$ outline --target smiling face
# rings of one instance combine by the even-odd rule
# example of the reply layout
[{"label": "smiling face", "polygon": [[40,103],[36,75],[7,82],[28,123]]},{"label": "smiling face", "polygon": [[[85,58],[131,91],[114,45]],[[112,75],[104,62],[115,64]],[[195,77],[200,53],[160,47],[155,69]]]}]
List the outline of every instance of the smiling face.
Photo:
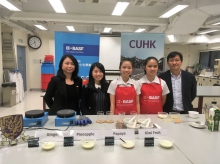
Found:
[{"label": "smiling face", "polygon": [[167,63],[170,68],[171,71],[175,71],[176,69],[176,71],[180,70],[180,68],[182,64],[182,63],[181,59],[179,55],[174,56],[173,58],[169,58],[168,62]]},{"label": "smiling face", "polygon": [[158,63],[155,59],[151,59],[146,63],[145,68],[145,69],[147,76],[155,76],[157,74],[158,68]]},{"label": "smiling face", "polygon": [[120,69],[121,75],[124,80],[125,77],[125,79],[129,78],[129,77],[132,73],[133,69],[132,64],[130,61],[125,61],[121,64]]},{"label": "smiling face", "polygon": [[93,77],[96,84],[100,84],[99,83],[102,79],[104,75],[102,71],[97,67],[95,67],[92,72],[92,77]]},{"label": "smiling face", "polygon": [[75,70],[75,66],[73,61],[68,57],[63,61],[62,65],[62,69],[64,74],[70,74]]}]

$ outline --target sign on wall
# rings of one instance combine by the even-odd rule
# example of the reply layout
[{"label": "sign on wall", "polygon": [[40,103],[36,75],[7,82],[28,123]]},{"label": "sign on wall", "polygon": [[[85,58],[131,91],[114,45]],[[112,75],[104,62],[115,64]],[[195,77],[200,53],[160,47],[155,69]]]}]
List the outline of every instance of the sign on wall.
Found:
[{"label": "sign on wall", "polygon": [[156,57],[159,61],[159,70],[163,70],[162,62],[163,64],[162,60],[164,55],[164,48],[165,34],[144,33],[143,33],[122,33],[121,38],[121,59],[125,58],[129,58],[133,61],[135,69],[134,70],[131,78],[138,79],[145,75],[144,74],[143,66],[144,60],[148,57],[152,56]]},{"label": "sign on wall", "polygon": [[61,58],[64,54],[68,54],[72,55],[77,59],[79,66],[79,72],[78,76],[85,78],[89,77],[88,76],[90,67],[92,63],[100,61],[99,60],[99,53],[100,35],[98,34],[83,34],[77,33],[59,32],[55,32],[55,68],[56,72],[57,72],[59,64]]}]

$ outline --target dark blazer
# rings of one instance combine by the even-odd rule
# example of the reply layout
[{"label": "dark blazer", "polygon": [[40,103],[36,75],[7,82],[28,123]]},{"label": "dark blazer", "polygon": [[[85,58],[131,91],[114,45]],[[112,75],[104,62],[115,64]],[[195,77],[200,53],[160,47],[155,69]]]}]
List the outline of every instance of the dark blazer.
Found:
[{"label": "dark blazer", "polygon": [[[49,111],[49,115],[56,115],[57,111],[64,109],[67,109],[67,93],[65,79],[60,77],[61,76],[55,76],[51,78],[51,80],[48,85],[44,99],[46,103],[50,109]],[[79,102],[81,98],[82,86],[82,79],[79,77],[77,77],[73,79],[76,87],[77,95],[77,103],[78,104],[74,105],[78,107],[77,109],[72,109],[74,110],[78,113],[76,114],[80,114],[79,110]]]},{"label": "dark blazer", "polygon": [[[196,96],[196,91],[197,89],[195,76],[192,74],[188,72],[182,70],[181,72],[182,88],[182,97],[183,107],[186,114],[188,114],[188,110],[189,111],[193,110],[193,107],[192,102]],[[167,94],[166,102],[163,107],[164,112],[169,112],[172,110],[174,101],[173,98],[173,91],[172,87],[171,74],[170,70],[167,71],[163,73],[158,76],[159,77],[165,81],[171,93]]]},{"label": "dark blazer", "polygon": [[[82,99],[80,105],[80,109],[83,115],[97,115],[96,106],[95,98],[94,96],[94,92],[96,92],[96,90],[95,88],[91,88],[86,85],[87,86],[83,86],[82,91]],[[110,97],[108,93],[107,92],[108,86],[109,88],[109,83],[106,82],[104,88],[102,90],[105,94],[104,107],[103,111],[109,111],[110,109]]]}]

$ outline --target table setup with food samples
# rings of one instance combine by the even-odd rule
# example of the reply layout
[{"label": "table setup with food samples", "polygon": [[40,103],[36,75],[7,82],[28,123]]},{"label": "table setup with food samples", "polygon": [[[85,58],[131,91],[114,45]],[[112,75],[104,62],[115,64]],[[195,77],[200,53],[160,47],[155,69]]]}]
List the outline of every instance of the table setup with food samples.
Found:
[{"label": "table setup with food samples", "polygon": [[[83,163],[111,164],[118,163],[147,163],[186,164],[190,163],[197,164],[219,164],[219,158],[220,139],[219,126],[219,111],[212,106],[206,106],[210,108],[208,116],[194,111],[189,111],[189,114],[181,114],[173,112],[168,113],[164,112],[158,112],[158,114],[148,114],[138,115],[134,113],[126,115],[122,112],[115,116],[110,112],[106,113],[100,112],[95,115],[79,116],[72,110],[62,110],[55,116],[48,116],[48,113],[41,110],[31,110],[26,112],[24,116],[14,115],[1,118],[1,136],[0,163],[5,164],[20,163],[39,163],[43,164],[50,163]],[[15,138],[5,135],[7,130],[6,126],[10,124],[6,121],[11,119],[11,125],[15,125],[16,133]],[[21,118],[22,126],[19,131],[19,125],[12,122]],[[11,134],[15,134],[12,129]],[[211,116],[213,119],[210,123]],[[218,119],[217,125],[216,118]]]}]

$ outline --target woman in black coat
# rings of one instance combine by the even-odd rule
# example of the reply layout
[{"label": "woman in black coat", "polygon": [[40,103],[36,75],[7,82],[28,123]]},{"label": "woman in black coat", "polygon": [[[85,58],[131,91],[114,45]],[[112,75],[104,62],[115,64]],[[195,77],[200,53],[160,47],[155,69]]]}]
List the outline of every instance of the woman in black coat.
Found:
[{"label": "woman in black coat", "polygon": [[82,86],[82,80],[78,75],[78,63],[74,56],[70,55],[63,55],[63,56],[60,61],[59,65],[59,69],[56,76],[52,77],[51,80],[48,85],[44,99],[49,108],[49,115],[56,115],[58,110],[66,109],[70,109],[74,110],[79,114],[80,114],[79,109],[79,103],[81,98]]},{"label": "woman in black coat", "polygon": [[103,65],[102,64],[97,62],[98,63],[93,63],[91,66],[89,74],[89,81],[88,85],[82,87],[82,99],[80,104],[80,108],[83,115],[97,115],[97,111],[102,111],[105,113],[110,110],[110,100],[109,95],[107,92],[109,85],[106,81],[105,76],[105,69]]}]

